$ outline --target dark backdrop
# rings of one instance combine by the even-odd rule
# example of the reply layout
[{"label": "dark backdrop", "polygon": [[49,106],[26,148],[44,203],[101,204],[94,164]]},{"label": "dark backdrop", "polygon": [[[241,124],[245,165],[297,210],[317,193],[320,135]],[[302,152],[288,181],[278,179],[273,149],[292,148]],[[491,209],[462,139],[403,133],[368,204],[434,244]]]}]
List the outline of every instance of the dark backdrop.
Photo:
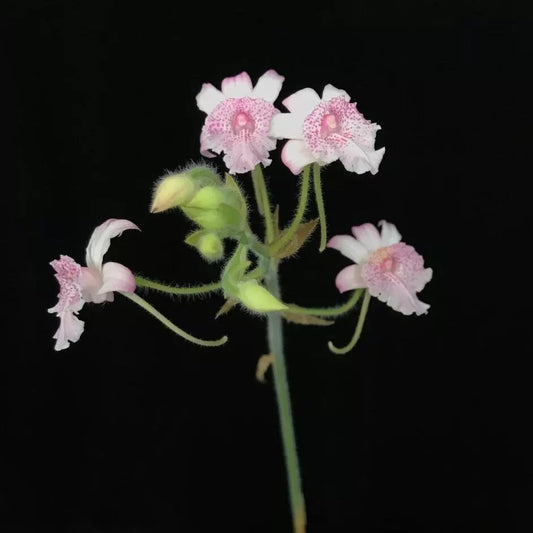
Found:
[{"label": "dark backdrop", "polygon": [[[49,262],[63,252],[82,262],[90,231],[109,217],[133,219],[143,230],[114,240],[106,259],[122,262],[137,272],[179,284],[215,280],[219,267],[204,263],[182,240],[191,227],[179,213],[155,216],[148,213],[152,184],[164,171],[199,159],[199,134],[204,118],[194,101],[203,81],[219,85],[222,78],[246,70],[254,80],[270,67],[287,77],[280,98],[306,86],[319,90],[328,82],[348,91],[366,116],[382,126],[376,145],[388,150],[377,176],[347,174],[337,162],[324,173],[330,235],[347,232],[351,225],[387,218],[423,256],[435,275],[420,297],[433,306],[426,317],[405,317],[373,300],[362,339],[354,353],[337,357],[326,350],[329,338],[340,344],[352,334],[354,318],[347,316],[328,328],[286,327],[287,354],[310,532],[531,531],[531,455],[527,299],[531,291],[529,243],[525,229],[530,197],[525,192],[531,136],[527,114],[531,19],[510,4],[429,2],[349,3],[277,9],[267,4],[190,5],[140,2],[64,1],[12,2],[1,24],[4,145],[4,195],[5,333],[1,361],[0,521],[4,531],[132,532],[291,531],[276,410],[271,385],[254,381],[256,359],[266,351],[265,322],[235,310],[214,322],[221,299],[169,300],[154,294],[150,299],[180,326],[203,337],[231,336],[223,349],[198,349],[173,336],[123,297],[106,306],[86,306],[81,313],[87,327],[80,341],[61,353],[52,351],[57,319],[45,311],[55,303],[57,288]],[[332,281],[346,260],[331,250],[318,256],[316,239],[295,260],[282,265],[284,298],[306,305],[330,305],[340,300]],[[277,160],[265,171],[284,223],[289,220],[296,204],[297,180]],[[250,195],[249,177],[239,179]]]}]

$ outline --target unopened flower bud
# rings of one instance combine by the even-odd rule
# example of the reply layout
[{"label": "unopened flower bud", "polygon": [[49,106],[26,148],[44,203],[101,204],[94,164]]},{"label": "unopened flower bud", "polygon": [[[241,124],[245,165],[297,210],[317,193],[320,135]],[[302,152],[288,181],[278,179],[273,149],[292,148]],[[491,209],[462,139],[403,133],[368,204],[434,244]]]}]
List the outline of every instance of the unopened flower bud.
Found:
[{"label": "unopened flower bud", "polygon": [[197,190],[197,186],[194,180],[188,174],[171,174],[162,178],[155,187],[150,212],[157,213],[176,207],[184,205],[193,198]]},{"label": "unopened flower bud", "polygon": [[224,254],[224,247],[222,239],[218,235],[214,233],[204,233],[198,240],[196,247],[201,255],[208,261],[216,261],[222,258]]},{"label": "unopened flower bud", "polygon": [[216,209],[224,200],[224,194],[220,188],[212,186],[207,186],[200,189],[187,203],[187,207],[191,207],[201,209]]},{"label": "unopened flower bud", "polygon": [[250,280],[238,283],[238,297],[244,305],[252,310],[259,312],[266,312],[283,310],[289,308],[281,302],[265,288],[257,283],[255,280]]},{"label": "unopened flower bud", "polygon": [[237,207],[233,207],[235,193],[223,187],[207,186],[200,189],[190,201],[182,207],[183,212],[192,220],[201,227],[207,230],[220,232],[230,234],[241,228],[244,222],[244,217]]}]

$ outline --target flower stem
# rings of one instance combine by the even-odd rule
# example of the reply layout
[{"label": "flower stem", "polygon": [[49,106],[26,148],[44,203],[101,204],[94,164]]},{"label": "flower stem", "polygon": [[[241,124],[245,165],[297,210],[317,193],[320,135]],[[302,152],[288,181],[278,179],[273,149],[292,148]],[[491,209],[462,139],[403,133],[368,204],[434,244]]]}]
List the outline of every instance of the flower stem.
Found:
[{"label": "flower stem", "polygon": [[308,315],[315,315],[324,317],[327,316],[338,316],[344,314],[354,307],[360,298],[363,292],[362,288],[354,291],[349,299],[344,303],[338,306],[326,308],[317,307],[313,308],[302,307],[292,304],[288,304],[288,311],[291,312]]},{"label": "flower stem", "polygon": [[201,346],[210,347],[214,347],[222,345],[229,339],[226,335],[216,340],[206,340],[200,339],[189,334],[174,324],[167,318],[158,311],[150,304],[138,295],[134,293],[118,292],[120,294],[134,302],[145,310],[176,334],[188,341]]},{"label": "flower stem", "polygon": [[319,252],[323,252],[326,247],[327,239],[327,224],[322,189],[320,165],[317,163],[313,163],[313,177],[315,197],[320,221],[320,231],[321,229]]},{"label": "flower stem", "polygon": [[359,339],[360,338],[368,309],[371,296],[368,290],[365,290],[365,292],[361,309],[355,331],[353,336],[349,343],[343,348],[339,348],[335,347],[331,341],[328,342],[328,346],[330,350],[334,353],[341,355],[345,354],[354,348]]},{"label": "flower stem", "polygon": [[273,241],[274,235],[271,208],[268,194],[262,170],[261,165],[257,164],[252,171],[252,177],[256,199],[258,207],[259,213],[264,216],[266,235],[266,239],[267,245]]},{"label": "flower stem", "polygon": [[273,243],[270,248],[272,254],[274,254],[281,249],[291,240],[303,218],[307,205],[309,189],[310,176],[310,165],[308,165],[303,169],[302,179],[299,202],[297,209],[297,211],[291,224],[283,233],[279,240]]},{"label": "flower stem", "polygon": [[[267,325],[269,352],[274,355],[273,365],[274,383],[280,421],[282,439],[289,489],[290,500],[294,531],[296,533],[305,533],[306,525],[306,517],[304,496],[302,491],[294,428],[292,417],[290,396],[283,347],[283,339],[282,318],[279,312],[272,312],[267,314]],[[281,299],[277,267],[272,260],[265,278],[266,287],[276,298]]]},{"label": "flower stem", "polygon": [[192,296],[212,292],[219,290],[222,286],[220,282],[216,282],[198,286],[187,287],[183,287],[167,285],[150,280],[139,276],[135,276],[135,279],[137,287],[142,288],[151,289],[170,294],[179,295],[188,295]]}]

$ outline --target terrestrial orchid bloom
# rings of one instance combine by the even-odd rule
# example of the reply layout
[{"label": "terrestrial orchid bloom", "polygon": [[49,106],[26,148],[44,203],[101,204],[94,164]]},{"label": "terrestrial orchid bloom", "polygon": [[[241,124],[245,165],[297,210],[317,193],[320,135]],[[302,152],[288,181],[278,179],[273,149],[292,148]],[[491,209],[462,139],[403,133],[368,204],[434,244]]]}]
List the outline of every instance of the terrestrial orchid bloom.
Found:
[{"label": "terrestrial orchid bloom", "polygon": [[254,88],[248,74],[244,72],[236,76],[226,78],[222,81],[221,92],[211,84],[204,84],[196,99],[198,108],[207,114],[200,138],[200,152],[207,157],[214,157],[213,152],[217,154],[225,152],[224,161],[230,173],[244,173],[250,171],[259,163],[268,166],[271,162],[269,151],[275,149],[277,141],[269,135],[270,123],[273,116],[279,112],[273,104],[280,92],[284,78],[272,69],[261,76]]},{"label": "terrestrial orchid bloom", "polygon": [[94,230],[86,250],[86,267],[79,266],[71,257],[64,255],[50,263],[55,271],[55,275],[60,287],[57,304],[47,311],[51,313],[56,313],[60,320],[60,325],[53,338],[56,339],[55,350],[59,351],[68,347],[70,342],[77,342],[84,329],[84,322],[76,317],[86,302],[99,303],[114,300],[113,291],[134,292],[136,285],[133,273],[126,267],[118,263],[112,262],[102,263],[103,257],[109,248],[110,241],[113,237],[120,236],[125,229],[139,229],[135,224],[127,220],[109,219]]},{"label": "terrestrial orchid bloom", "polygon": [[375,226],[369,223],[352,227],[354,237],[347,235],[339,235],[330,239],[327,246],[337,250],[356,263],[341,270],[336,278],[336,285],[340,292],[361,288],[367,288],[370,294],[384,302],[395,310],[407,315],[414,313],[418,315],[426,313],[430,306],[420,301],[415,294],[424,288],[425,284],[432,279],[432,268],[424,268],[424,259],[410,246],[402,242],[400,234],[395,226],[385,221],[378,223],[381,228],[381,235]]},{"label": "terrestrial orchid bloom", "polygon": [[350,95],[328,83],[324,88],[322,98],[311,88],[305,88],[286,98],[282,103],[291,112],[277,114],[272,120],[270,133],[274,138],[289,139],[282,151],[282,162],[295,174],[299,174],[306,165],[317,162],[321,167],[339,159],[347,170],[359,174],[369,171],[376,174],[386,148],[374,149],[376,132],[382,127],[365,119],[357,109],[355,102],[350,103]]}]

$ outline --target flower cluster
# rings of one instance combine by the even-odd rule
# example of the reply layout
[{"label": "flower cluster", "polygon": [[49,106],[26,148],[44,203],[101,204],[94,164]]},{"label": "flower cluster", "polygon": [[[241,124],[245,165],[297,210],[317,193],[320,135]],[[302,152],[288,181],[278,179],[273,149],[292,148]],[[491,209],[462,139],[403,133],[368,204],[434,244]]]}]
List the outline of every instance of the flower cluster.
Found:
[{"label": "flower cluster", "polygon": [[[230,304],[236,300],[249,310],[261,313],[276,311],[293,313],[290,307],[268,291],[261,283],[265,278],[269,265],[295,253],[314,229],[313,222],[304,223],[311,166],[321,230],[320,252],[327,246],[339,251],[355,263],[340,271],[336,278],[336,286],[341,293],[362,289],[367,291],[365,298],[373,296],[405,315],[426,313],[430,306],[416,296],[432,278],[432,270],[424,267],[424,259],[410,246],[404,243],[396,227],[384,220],[379,223],[381,230],[369,223],[352,227],[353,235],[336,235],[328,241],[320,181],[320,168],[339,159],[348,172],[377,174],[386,148],[375,149],[375,139],[380,126],[364,118],[347,92],[327,83],[320,95],[312,88],[303,88],[281,101],[288,112],[280,112],[274,104],[280,93],[285,78],[273,70],[267,70],[254,85],[246,72],[223,79],[220,90],[207,82],[196,96],[197,107],[207,115],[200,136],[200,153],[209,159],[220,153],[229,172],[223,180],[212,166],[202,164],[167,173],[155,185],[150,211],[156,213],[178,208],[197,228],[185,238],[185,243],[196,248],[202,257],[210,262],[224,259],[225,239],[237,240],[237,247],[223,268],[221,282],[198,288],[197,294],[220,288]],[[203,345],[216,346],[226,340],[202,341],[183,332],[135,294],[136,284],[173,294],[194,294],[194,288],[171,287],[134,276],[127,267],[115,262],[102,263],[111,239],[128,229],[139,229],[129,220],[109,219],[95,229],[87,247],[86,266],[81,266],[65,254],[50,263],[60,287],[57,304],[48,311],[59,316],[60,324],[55,336],[55,350],[62,350],[80,338],[85,324],[77,316],[86,302],[97,303],[112,301],[114,292],[120,292],[143,307],[179,335]],[[303,172],[300,202],[294,220],[288,228],[280,229],[271,213],[267,191],[260,167],[271,165],[270,152],[275,149],[278,140],[286,140],[280,159],[294,175]],[[264,216],[266,234],[264,244],[250,231],[247,202],[232,174],[240,174],[251,171],[259,212]],[[256,269],[248,270],[252,262],[247,257],[251,250],[259,258]],[[354,293],[353,306],[359,295]]]},{"label": "flower cluster", "polygon": [[339,159],[348,171],[360,174],[370,171],[373,175],[377,172],[385,149],[374,150],[375,137],[380,126],[365,119],[347,93],[329,84],[325,86],[321,98],[312,88],[305,88],[284,99],[282,103],[289,113],[282,113],[272,105],[280,93],[284,78],[272,69],[260,77],[254,88],[247,72],[223,79],[220,91],[211,84],[204,84],[196,98],[199,109],[207,114],[200,138],[200,152],[207,157],[212,157],[216,154],[224,153],[224,161],[230,173],[249,173],[259,162],[266,166],[272,163],[268,153],[275,148],[277,139],[289,139],[282,150],[282,162],[295,174],[299,174],[306,165],[317,162],[321,167]]}]

